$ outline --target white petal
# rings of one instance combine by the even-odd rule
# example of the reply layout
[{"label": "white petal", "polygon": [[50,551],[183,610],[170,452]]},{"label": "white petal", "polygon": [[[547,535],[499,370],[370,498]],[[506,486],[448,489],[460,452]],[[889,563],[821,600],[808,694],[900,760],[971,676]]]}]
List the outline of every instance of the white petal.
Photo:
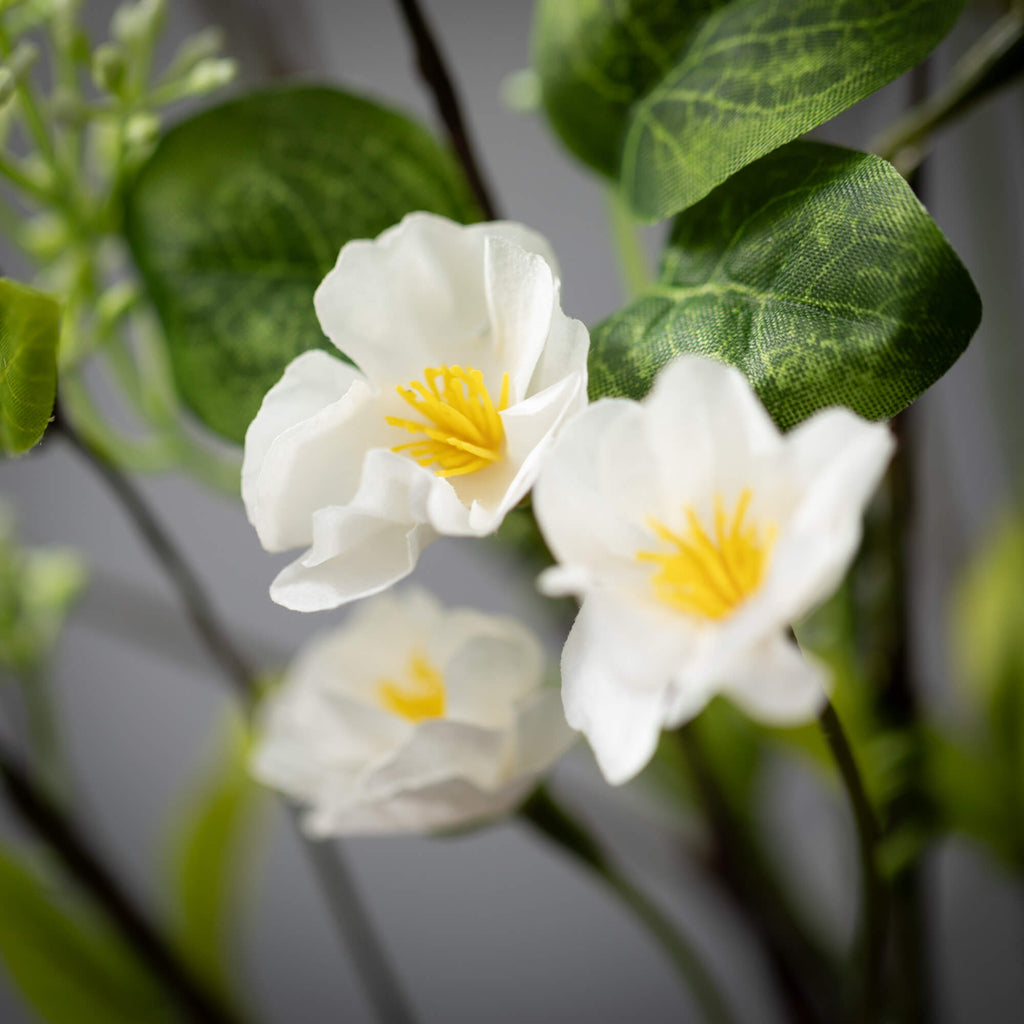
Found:
[{"label": "white petal", "polygon": [[745,665],[721,690],[753,718],[770,725],[797,725],[811,721],[819,714],[827,698],[828,673],[821,663],[803,654],[787,636],[780,634],[750,652]]},{"label": "white petal", "polygon": [[429,213],[413,213],[372,241],[352,241],[343,248],[334,269],[327,275],[314,296],[314,304],[324,333],[376,383],[383,387],[421,378],[424,368],[444,363],[474,366],[486,372],[494,360],[485,287],[484,248],[488,237],[499,237],[541,255],[553,266],[553,259],[543,239],[519,225],[500,222],[467,227]]},{"label": "white petal", "polygon": [[493,792],[481,791],[464,779],[452,779],[393,795],[382,801],[350,802],[319,806],[303,818],[303,829],[313,838],[343,835],[426,834],[479,826],[508,814],[523,800],[536,783],[531,779],[517,780]]},{"label": "white petal", "polygon": [[[242,476],[242,494],[247,514],[266,550],[282,550],[309,542],[312,510],[329,501],[345,501],[354,492],[359,476],[365,442],[358,416],[371,396],[363,377],[355,368],[322,351],[316,350],[300,355],[288,365],[281,380],[270,389],[246,434]],[[332,466],[331,474],[323,473],[321,459]]]},{"label": "white petal", "polygon": [[475,634],[467,636],[443,665],[447,694],[447,716],[456,720],[490,728],[510,728],[515,720],[517,703],[539,689],[543,680],[544,658],[542,648],[534,635],[514,620],[488,617]]},{"label": "white petal", "polygon": [[785,606],[786,622],[797,620],[837,589],[855,554],[861,540],[863,511],[884,474],[894,448],[893,436],[886,425],[867,422],[846,409],[835,408],[819,412],[786,436],[794,486],[801,494],[775,550],[767,584]]},{"label": "white petal", "polygon": [[538,393],[569,376],[579,374],[582,378],[580,411],[586,405],[587,367],[590,339],[586,326],[580,321],[567,317],[556,303],[550,325],[547,342],[539,359],[529,386],[529,393]]},{"label": "white petal", "polygon": [[682,356],[662,368],[644,405],[664,478],[675,506],[690,504],[703,495],[710,499],[717,492],[728,498],[751,483],[748,473],[752,460],[782,451],[782,437],[745,376],[739,369],[702,356]]},{"label": "white petal", "polygon": [[326,610],[383,591],[411,573],[422,551],[436,536],[430,528],[421,524],[398,523],[349,508],[331,507],[317,511],[314,524],[314,545],[305,555],[282,570],[271,584],[270,596],[276,603],[295,611],[309,612]]},{"label": "white petal", "polygon": [[663,649],[666,638],[670,647],[677,647],[670,637],[658,636],[652,630],[636,635],[631,627],[638,625],[638,616],[623,615],[625,608],[616,608],[613,603],[591,595],[584,602],[563,649],[562,666],[563,702],[568,725],[584,732],[607,781],[615,786],[633,777],[647,764],[654,752],[669,709],[671,664],[676,661],[676,652]]},{"label": "white petal", "polygon": [[526,396],[531,378],[547,339],[557,294],[552,269],[542,257],[528,252],[504,238],[490,236],[485,239],[484,261],[485,289],[497,365],[510,373],[510,395],[513,404]]},{"label": "white petal", "polygon": [[[608,399],[595,402],[564,426],[545,462],[533,490],[533,508],[540,528],[556,559],[565,566],[582,566],[596,574],[614,574],[625,566],[633,567],[641,538],[634,515],[620,513],[620,499],[626,500],[622,492],[629,490],[618,471],[629,472],[639,487],[656,487],[657,481],[635,467],[650,469],[652,457],[643,440],[644,423],[642,409],[637,403],[622,399]],[[623,452],[622,466],[619,461],[604,456],[610,440],[630,432],[635,441],[613,446]]]},{"label": "white petal", "polygon": [[537,775],[547,772],[571,746],[577,737],[566,721],[560,694],[555,688],[545,688],[523,703],[519,711],[516,728],[514,775]]},{"label": "white petal", "polygon": [[505,753],[511,738],[504,732],[446,719],[434,719],[419,722],[407,744],[367,772],[360,785],[361,798],[377,800],[407,790],[454,778],[466,779],[480,790],[494,790],[502,780]]}]

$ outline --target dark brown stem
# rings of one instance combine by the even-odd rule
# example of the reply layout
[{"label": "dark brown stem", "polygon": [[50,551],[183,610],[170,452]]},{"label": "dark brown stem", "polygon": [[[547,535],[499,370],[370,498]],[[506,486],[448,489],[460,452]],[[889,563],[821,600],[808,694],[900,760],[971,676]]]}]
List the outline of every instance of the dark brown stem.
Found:
[{"label": "dark brown stem", "polygon": [[865,1024],[875,1024],[880,1014],[882,991],[882,979],[888,922],[888,895],[877,864],[877,851],[881,836],[881,830],[869,799],[853,752],[834,707],[828,701],[819,717],[819,722],[836,764],[854,814],[860,859],[863,894],[862,949],[863,990],[859,1019]]},{"label": "dark brown stem", "polygon": [[238,651],[191,568],[168,538],[167,534],[131,481],[81,437],[68,420],[55,411],[55,419],[50,428],[65,440],[84,461],[88,462],[116,497],[155,557],[175,585],[185,611],[210,655],[222,670],[247,708],[255,696],[254,675],[242,654]]},{"label": "dark brown stem", "polygon": [[746,836],[707,762],[700,740],[692,724],[677,731],[677,735],[700,802],[707,817],[713,842],[710,863],[721,882],[745,913],[772,970],[791,1020],[797,1024],[836,1024],[845,1019],[837,993],[837,981],[827,957],[808,939],[779,894],[759,852]]},{"label": "dark brown stem", "polygon": [[0,742],[0,780],[11,804],[25,826],[50,847],[70,876],[95,900],[122,935],[127,945],[142,961],[191,1020],[203,1024],[239,1024],[240,1019],[199,982],[108,870],[72,821],[64,816],[42,789],[38,787],[13,754]]},{"label": "dark brown stem", "polygon": [[474,150],[461,109],[461,105],[450,75],[431,28],[417,0],[398,0],[398,5],[415,47],[417,65],[421,76],[433,95],[436,108],[448,134],[452,146],[466,174],[468,181],[487,220],[497,220],[499,216]]}]

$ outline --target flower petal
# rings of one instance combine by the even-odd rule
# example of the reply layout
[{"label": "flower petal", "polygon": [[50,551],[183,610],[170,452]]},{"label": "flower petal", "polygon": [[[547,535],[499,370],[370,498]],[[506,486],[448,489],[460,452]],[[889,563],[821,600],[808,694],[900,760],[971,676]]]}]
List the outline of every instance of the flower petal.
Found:
[{"label": "flower petal", "polygon": [[518,779],[492,792],[482,791],[464,779],[450,779],[416,789],[394,794],[385,800],[360,802],[338,800],[334,803],[315,807],[303,816],[303,828],[313,839],[339,835],[361,835],[406,833],[419,834],[469,828],[506,815],[521,802],[536,783],[534,779]]},{"label": "flower petal", "polygon": [[316,514],[314,522],[314,545],[306,554],[283,569],[271,584],[270,595],[275,602],[294,611],[310,612],[326,610],[383,591],[411,573],[421,552],[436,536],[430,528],[422,524],[396,522],[364,513],[350,506],[321,509]]},{"label": "flower petal", "polygon": [[493,357],[484,275],[484,250],[488,237],[500,237],[542,257],[554,268],[549,248],[540,236],[519,225],[502,222],[466,226],[423,212],[410,214],[375,240],[350,242],[343,247],[336,264],[315,292],[314,303],[324,333],[380,387],[420,378],[426,367],[447,364],[471,365],[486,371]]},{"label": "flower petal", "polygon": [[519,710],[515,742],[515,775],[541,774],[549,770],[552,766],[574,743],[576,735],[570,728],[566,720],[561,697],[557,689],[545,688],[524,702]]},{"label": "flower petal", "polygon": [[[317,350],[302,354],[290,363],[280,381],[266,394],[258,414],[247,430],[242,471],[242,495],[248,517],[266,550],[279,551],[310,542],[311,516],[318,506],[348,500],[358,484],[363,454],[374,425],[363,422],[363,415],[373,396],[362,375],[353,367],[324,352]],[[325,463],[333,468],[330,474],[321,471]]]},{"label": "flower petal", "polygon": [[[669,709],[671,664],[676,661],[676,650],[665,650],[666,639],[672,649],[680,646],[670,634],[651,628],[638,634],[633,627],[640,625],[640,616],[627,614],[629,610],[597,595],[586,598],[564,646],[562,657],[563,702],[568,725],[585,733],[606,780],[615,786],[635,776],[647,763],[653,754]],[[646,641],[652,641],[659,646],[648,649]]]},{"label": "flower petal", "polygon": [[540,256],[529,252],[504,238],[489,236],[485,239],[484,260],[485,289],[493,342],[497,364],[509,373],[511,401],[515,404],[526,396],[531,378],[547,339],[557,296],[556,286],[551,266]]},{"label": "flower petal", "polygon": [[780,634],[750,652],[747,662],[721,689],[728,696],[753,718],[770,725],[797,725],[813,720],[820,712],[827,698],[828,672],[821,663],[805,655],[786,635]]},{"label": "flower petal", "polygon": [[783,608],[786,622],[798,620],[837,588],[855,555],[861,539],[863,511],[883,476],[896,444],[886,425],[867,422],[847,409],[835,408],[820,412],[791,431],[786,440],[795,489],[800,495],[775,553],[766,585]]},{"label": "flower petal", "polygon": [[466,779],[479,789],[486,791],[494,790],[503,781],[505,754],[508,738],[503,732],[444,718],[425,720],[417,725],[408,742],[386,759],[370,768],[360,781],[360,798],[370,800],[382,799],[411,788],[418,788],[451,778]]}]

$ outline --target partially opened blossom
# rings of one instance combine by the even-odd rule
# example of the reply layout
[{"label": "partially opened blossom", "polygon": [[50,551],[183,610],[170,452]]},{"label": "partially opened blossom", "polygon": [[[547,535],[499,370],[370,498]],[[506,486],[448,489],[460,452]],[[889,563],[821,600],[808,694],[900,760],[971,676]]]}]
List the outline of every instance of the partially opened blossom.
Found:
[{"label": "partially opened blossom", "polygon": [[518,224],[501,222],[462,226],[438,216],[413,214],[375,240],[349,242],[315,294],[315,308],[325,333],[354,366],[329,353],[314,350],[296,358],[266,397],[246,436],[242,491],[247,513],[265,549],[275,551],[308,545],[304,555],[281,572],[270,589],[274,601],[305,612],[328,608],[384,589],[411,571],[423,547],[438,535],[477,536],[491,533],[531,487],[543,458],[563,420],[585,407],[588,336],[584,326],[561,313],[556,263],[544,239]]},{"label": "partially opened blossom", "polygon": [[304,827],[314,837],[351,833],[424,832],[467,827],[512,811],[567,748],[574,737],[565,722],[558,690],[544,685],[544,657],[536,638],[513,620],[465,610],[446,610],[423,591],[408,590],[377,597],[360,606],[346,624],[314,640],[288,671],[283,685],[265,700],[253,768],[257,778],[297,800],[305,808]]},{"label": "partially opened blossom", "polygon": [[693,355],[666,366],[645,401],[600,400],[568,425],[547,462],[534,491],[534,511],[558,564],[543,575],[541,585],[550,594],[576,594],[583,602],[562,656],[563,696],[568,723],[585,733],[609,782],[628,780],[651,759],[662,727],[678,725],[697,714],[716,692],[724,694],[757,719],[769,723],[801,723],[816,715],[826,699],[824,668],[801,654],[788,629],[840,584],[860,541],[862,513],[890,458],[894,442],[887,426],[869,423],[844,408],[825,409],[782,436],[739,370]]}]

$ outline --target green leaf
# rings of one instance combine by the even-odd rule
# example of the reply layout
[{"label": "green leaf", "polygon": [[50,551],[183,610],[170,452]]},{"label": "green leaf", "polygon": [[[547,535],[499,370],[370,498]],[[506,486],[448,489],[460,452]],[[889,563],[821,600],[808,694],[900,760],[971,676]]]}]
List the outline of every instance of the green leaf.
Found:
[{"label": "green leaf", "polygon": [[540,0],[536,7],[534,34],[534,59],[541,84],[543,105],[551,122],[567,146],[578,158],[612,179],[619,175],[623,145],[633,104],[654,87],[671,71],[705,16],[727,0],[627,0],[613,3],[608,0]]},{"label": "green leaf", "polygon": [[40,440],[51,417],[56,393],[57,371],[56,357],[60,331],[60,312],[58,304],[49,296],[12,281],[0,278],[0,452],[7,455],[17,455],[26,452]]},{"label": "green leaf", "polygon": [[232,720],[215,764],[198,775],[186,798],[175,828],[171,850],[172,886],[180,947],[194,969],[229,1002],[232,996],[229,944],[247,874],[243,868],[253,853],[261,848],[256,834],[266,805],[266,794],[248,774],[250,746],[242,728]]},{"label": "green leaf", "polygon": [[320,87],[290,87],[248,96],[201,113],[168,132],[144,167],[127,197],[126,226],[132,250],[166,332],[174,374],[183,399],[209,428],[240,442],[264,395],[292,358],[311,347],[327,347],[313,310],[312,294],[347,240],[375,236],[412,210],[427,210],[459,220],[474,220],[478,210],[453,158],[425,131],[401,115],[348,93]]},{"label": "green leaf", "polygon": [[962,0],[775,0],[617,0],[540,0],[535,37],[535,54],[545,105],[553,125],[573,152],[603,173],[619,178],[637,215],[660,220],[696,202],[740,168],[828,120],[919,63],[951,29],[963,5]]},{"label": "green leaf", "polygon": [[58,897],[31,866],[8,850],[0,848],[0,962],[28,1005],[50,1024],[168,1024],[176,1019],[155,981],[141,968],[129,949],[104,924],[80,907]]},{"label": "green leaf", "polygon": [[824,406],[846,405],[869,419],[892,417],[937,380],[961,354],[979,322],[981,306],[970,277],[933,221],[894,169],[878,158],[818,143],[794,142],[740,172],[676,220],[657,286],[591,332],[590,396],[643,396],[662,365],[683,352],[701,353],[741,367],[780,426],[788,428]]}]

